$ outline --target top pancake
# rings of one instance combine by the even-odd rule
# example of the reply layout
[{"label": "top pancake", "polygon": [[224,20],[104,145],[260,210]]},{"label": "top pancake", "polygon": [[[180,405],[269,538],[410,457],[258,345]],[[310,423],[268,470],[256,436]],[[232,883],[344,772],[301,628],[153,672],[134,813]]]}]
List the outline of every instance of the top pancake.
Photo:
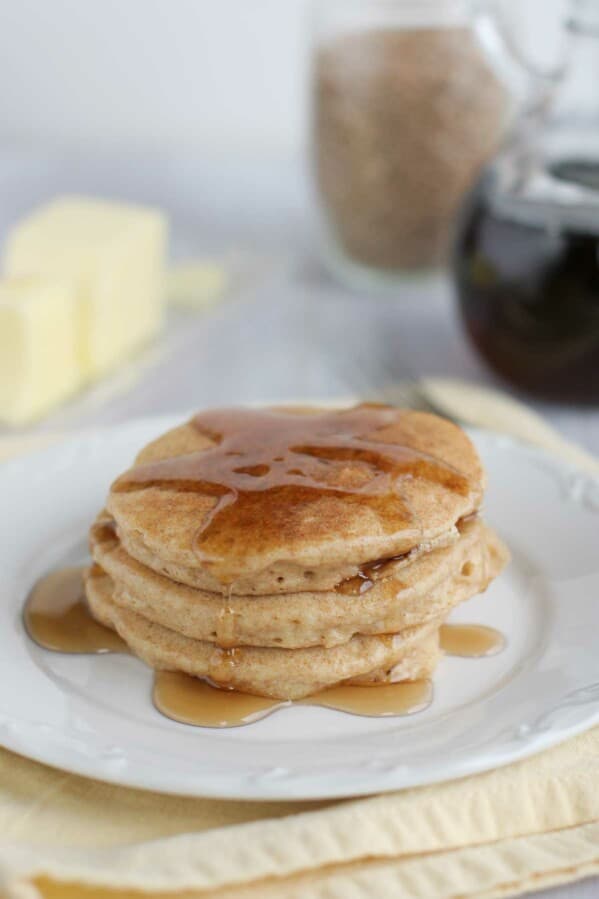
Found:
[{"label": "top pancake", "polygon": [[215,411],[204,414],[166,433],[141,451],[133,468],[114,483],[106,505],[130,554],[160,571],[193,570],[195,585],[218,592],[253,593],[295,592],[306,588],[307,582],[318,581],[318,589],[328,589],[369,561],[401,554],[451,533],[456,521],[478,509],[484,487],[484,472],[470,440],[459,427],[433,414],[366,405],[334,411],[307,408]]}]

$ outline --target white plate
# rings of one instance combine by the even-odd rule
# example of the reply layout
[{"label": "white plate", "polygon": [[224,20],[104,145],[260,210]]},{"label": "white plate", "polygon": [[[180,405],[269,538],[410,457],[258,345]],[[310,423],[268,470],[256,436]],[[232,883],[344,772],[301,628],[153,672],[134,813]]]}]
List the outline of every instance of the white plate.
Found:
[{"label": "white plate", "polygon": [[599,721],[599,483],[546,455],[495,434],[472,432],[490,476],[485,515],[512,548],[513,562],[486,594],[463,605],[451,619],[497,626],[508,638],[507,648],[497,656],[480,659],[444,658],[437,671],[433,704],[425,711],[411,717],[382,719],[360,717],[320,708],[290,707],[245,727],[226,730],[194,728],[163,718],[149,700],[153,675],[140,661],[128,656],[71,656],[41,650],[26,637],[21,620],[22,604],[33,582],[48,569],[78,560],[85,552],[85,530],[102,503],[111,479],[128,465],[137,449],[174,422],[155,418],[83,435],[66,443],[0,466],[0,494],[6,530],[0,548],[3,601],[0,611],[0,743],[16,752],[63,769],[121,784],[179,794],[226,797],[291,799],[357,795],[443,780],[502,765],[559,742]]}]

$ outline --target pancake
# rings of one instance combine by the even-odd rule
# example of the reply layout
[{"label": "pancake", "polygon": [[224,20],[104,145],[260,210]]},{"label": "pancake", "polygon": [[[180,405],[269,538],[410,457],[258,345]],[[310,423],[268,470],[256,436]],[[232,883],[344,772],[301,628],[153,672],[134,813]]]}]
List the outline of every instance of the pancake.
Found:
[{"label": "pancake", "polygon": [[457,425],[431,414],[387,407],[362,406],[347,410],[326,411],[303,408],[272,410],[225,410],[206,413],[156,439],[140,453],[133,468],[114,483],[106,504],[129,555],[158,572],[207,591],[244,595],[285,593],[330,590],[368,561],[403,554],[419,546],[424,550],[454,537],[455,522],[479,509],[484,486],[484,474],[472,442]]},{"label": "pancake", "polygon": [[113,580],[113,602],[193,639],[214,642],[221,646],[240,645],[295,648],[321,645],[327,647],[346,642],[356,634],[394,633],[447,615],[455,605],[483,591],[507,561],[507,551],[499,538],[477,517],[460,525],[460,537],[453,544],[410,559],[392,562],[382,579],[373,581],[367,592],[306,591],[286,595],[232,596],[228,598],[173,582],[133,559],[124,549],[113,530],[100,524],[92,528],[90,542],[92,557]]},{"label": "pancake", "polygon": [[118,605],[112,600],[113,582],[96,566],[86,574],[86,592],[91,611],[100,622],[116,630],[137,656],[155,669],[180,671],[199,677],[206,677],[223,686],[258,695],[282,699],[299,699],[340,682],[387,682],[426,677],[433,671],[439,657],[438,638],[439,621],[432,621],[420,627],[408,629],[395,635],[375,636],[356,636],[344,644],[330,648],[316,647],[297,649],[243,647],[228,651],[217,648],[214,644],[189,638]]},{"label": "pancake", "polygon": [[[295,592],[304,592],[308,589],[317,592],[332,591],[342,582],[358,576],[362,566],[349,561],[342,565],[325,565],[301,570],[288,563],[279,563],[249,579],[243,578],[225,588],[213,578],[209,572],[200,568],[191,568],[159,557],[146,546],[137,532],[125,532],[115,524],[116,531],[123,547],[130,556],[154,571],[173,581],[214,594],[230,596],[235,595],[257,596],[264,595],[289,595]],[[443,534],[420,544],[397,556],[397,571],[404,564],[437,548],[450,545],[459,539],[459,529],[454,526]],[[293,589],[287,589],[288,582]]]}]

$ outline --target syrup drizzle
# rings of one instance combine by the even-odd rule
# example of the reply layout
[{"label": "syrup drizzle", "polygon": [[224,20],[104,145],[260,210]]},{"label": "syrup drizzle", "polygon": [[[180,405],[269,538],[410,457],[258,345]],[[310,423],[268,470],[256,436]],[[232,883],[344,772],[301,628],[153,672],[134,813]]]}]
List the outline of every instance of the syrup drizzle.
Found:
[{"label": "syrup drizzle", "polygon": [[229,590],[223,596],[222,604],[219,611],[216,626],[216,633],[215,642],[217,646],[226,649],[230,649],[236,647],[236,618],[234,609],[231,604],[231,591]]},{"label": "syrup drizzle", "polygon": [[[413,551],[408,552],[385,558],[362,565],[358,570],[357,574],[342,581],[336,586],[335,591],[345,595],[361,595],[369,591],[378,581],[383,579],[391,573],[396,564],[409,558]],[[396,582],[397,590],[401,589],[401,582]]]},{"label": "syrup drizzle", "polygon": [[[127,644],[113,631],[97,622],[92,616],[85,599],[81,568],[66,568],[48,574],[35,585],[26,602],[23,615],[27,633],[34,642],[46,649],[72,654],[83,653],[130,652]],[[210,667],[215,684],[177,672],[155,671],[153,697],[156,708],[165,716],[184,723],[207,727],[232,727],[247,724],[291,703],[242,693],[225,688],[236,662],[237,647],[220,648],[216,645]],[[427,680],[368,686],[337,685],[293,704],[320,706],[364,716],[382,717],[412,714],[426,708],[432,700],[432,684]],[[441,629],[441,646],[448,654],[475,657],[497,653],[504,645],[504,637],[494,629],[475,625],[443,625]],[[91,576],[102,575],[102,569],[92,565]]]},{"label": "syrup drizzle", "polygon": [[327,495],[340,498],[346,511],[351,507],[374,514],[385,534],[419,527],[400,488],[402,480],[415,478],[434,483],[462,496],[469,496],[470,481],[452,466],[413,447],[395,408],[367,403],[348,410],[305,413],[271,410],[228,409],[203,412],[192,420],[192,425],[207,442],[205,449],[136,466],[117,479],[112,488],[113,492],[130,492],[152,487],[180,492],[201,494],[211,500],[193,538],[196,555],[224,585],[232,581],[228,563],[254,550],[261,551],[272,542],[280,545],[281,535],[306,517],[306,507],[314,506]]},{"label": "syrup drizzle", "polygon": [[[403,553],[383,558],[363,564],[358,570],[357,574],[342,581],[335,588],[335,592],[347,595],[361,595],[367,592],[380,580],[384,579],[392,574],[398,563],[404,562],[417,555],[419,549],[417,545],[415,548]],[[478,518],[479,512],[475,511],[457,520],[456,525],[461,534],[467,526]],[[402,586],[401,582],[396,582],[398,591]]]}]

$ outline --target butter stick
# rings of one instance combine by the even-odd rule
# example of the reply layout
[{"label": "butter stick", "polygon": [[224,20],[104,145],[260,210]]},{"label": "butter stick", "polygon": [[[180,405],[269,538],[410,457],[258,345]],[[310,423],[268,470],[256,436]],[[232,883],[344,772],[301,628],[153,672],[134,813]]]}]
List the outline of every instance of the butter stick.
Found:
[{"label": "butter stick", "polygon": [[12,425],[22,425],[38,418],[77,391],[81,384],[76,325],[76,291],[70,283],[46,281],[31,277],[0,280],[0,422]]},{"label": "butter stick", "polygon": [[4,270],[9,277],[30,275],[73,282],[75,288],[77,345],[80,371],[83,381],[91,381],[130,357],[133,351],[157,334],[163,323],[165,305],[164,280],[167,222],[160,212],[144,207],[81,197],[62,197],[36,210],[15,226],[9,235],[4,251]]}]

